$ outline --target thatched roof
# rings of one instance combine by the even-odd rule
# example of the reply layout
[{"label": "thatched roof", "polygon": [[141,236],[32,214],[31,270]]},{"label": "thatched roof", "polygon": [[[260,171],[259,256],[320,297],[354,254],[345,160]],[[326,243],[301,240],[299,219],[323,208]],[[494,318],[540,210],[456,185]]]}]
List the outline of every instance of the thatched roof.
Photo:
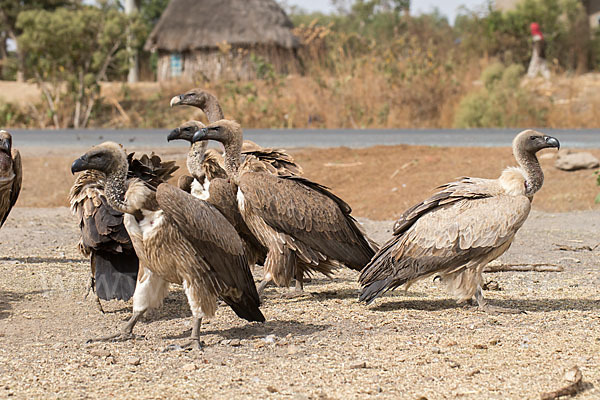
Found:
[{"label": "thatched roof", "polygon": [[232,45],[274,44],[287,48],[298,47],[298,41],[291,31],[293,25],[279,5],[273,0],[171,0],[149,37],[145,45],[146,50],[160,50],[174,52],[181,52],[187,50],[216,47],[220,43],[226,42]]}]

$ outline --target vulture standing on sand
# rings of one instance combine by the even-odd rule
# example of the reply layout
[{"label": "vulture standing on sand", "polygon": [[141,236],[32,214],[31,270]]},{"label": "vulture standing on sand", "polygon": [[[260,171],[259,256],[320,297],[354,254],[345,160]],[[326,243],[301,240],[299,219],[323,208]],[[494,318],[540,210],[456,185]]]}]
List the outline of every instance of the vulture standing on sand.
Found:
[{"label": "vulture standing on sand", "polygon": [[513,142],[513,153],[519,166],[506,169],[498,179],[464,178],[458,181],[442,185],[433,196],[407,210],[395,224],[393,236],[379,251],[362,272],[359,280],[362,287],[360,300],[369,303],[386,291],[404,285],[408,288],[414,282],[432,275],[439,275],[451,293],[461,301],[466,301],[474,296],[480,309],[488,311],[505,312],[516,311],[489,306],[483,297],[481,285],[484,266],[504,253],[510,246],[518,229],[523,225],[530,211],[533,196],[542,186],[544,176],[535,153],[546,148],[560,148],[557,139],[532,130],[526,130],[517,135]]},{"label": "vulture standing on sand", "polygon": [[0,130],[0,227],[4,224],[11,210],[16,202],[20,192],[22,181],[22,167],[20,153],[18,150],[12,148],[12,138],[11,134],[4,130]]},{"label": "vulture standing on sand", "polygon": [[[95,290],[98,302],[98,307],[102,311],[99,299],[108,300],[114,299],[127,300],[132,297],[135,289],[139,262],[129,236],[123,223],[123,213],[114,209],[109,205],[105,195],[105,174],[95,170],[88,170],[78,175],[70,191],[69,198],[72,213],[78,218],[81,236],[79,243],[79,250],[85,256],[89,256],[92,275],[88,290]],[[178,168],[174,161],[162,162],[159,156],[152,154],[133,159],[134,153],[130,153],[127,158],[128,162],[128,176],[138,178],[155,188],[161,183],[166,182]]]},{"label": "vulture standing on sand", "polygon": [[304,274],[318,271],[330,277],[333,268],[341,263],[352,269],[361,270],[375,253],[374,245],[367,239],[355,220],[350,216],[351,208],[342,200],[320,185],[298,176],[279,176],[264,172],[264,164],[249,155],[241,166],[242,130],[235,121],[221,120],[197,131],[193,138],[194,142],[212,140],[220,141],[225,146],[225,168],[229,177],[237,186],[237,203],[244,220],[252,232],[268,251],[265,266],[265,278],[261,284],[259,292],[272,280],[280,286],[289,286],[292,278],[296,278],[296,291],[302,291]]},{"label": "vulture standing on sand", "polygon": [[264,321],[264,317],[259,309],[259,297],[245,257],[241,240],[234,229],[216,208],[204,201],[200,200],[169,184],[161,183],[156,189],[139,179],[127,179],[128,165],[125,150],[117,143],[107,142],[93,148],[74,162],[71,168],[73,173],[86,170],[96,170],[106,174],[105,193],[109,205],[118,211],[125,213],[124,222],[142,266],[133,298],[133,315],[120,333],[102,339],[130,338],[134,326],[147,309],[160,305],[168,291],[169,283],[182,284],[193,315],[193,327],[191,339],[200,346],[199,333],[202,318],[214,316],[217,305],[217,298],[221,298],[239,316],[249,321]]}]

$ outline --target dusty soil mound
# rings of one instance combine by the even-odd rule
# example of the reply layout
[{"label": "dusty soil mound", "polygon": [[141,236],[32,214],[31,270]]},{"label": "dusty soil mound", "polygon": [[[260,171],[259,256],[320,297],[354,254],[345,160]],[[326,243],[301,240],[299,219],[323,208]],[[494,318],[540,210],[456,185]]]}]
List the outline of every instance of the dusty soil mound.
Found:
[{"label": "dusty soil mound", "polygon": [[[103,303],[107,314],[99,314],[92,300],[82,300],[90,266],[76,251],[77,234],[75,223],[66,208],[44,209],[16,208],[0,233],[0,398],[274,398],[306,399],[399,398],[534,399],[546,392],[565,386],[562,373],[576,364],[582,370],[585,391],[577,399],[600,398],[600,305],[597,236],[600,216],[596,211],[553,214],[534,212],[519,233],[514,244],[501,261],[513,263],[546,263],[564,266],[564,273],[486,273],[486,280],[495,280],[502,290],[484,293],[493,305],[522,309],[528,314],[489,315],[456,303],[429,279],[414,286],[408,292],[396,291],[385,295],[370,306],[357,303],[356,271],[339,271],[333,280],[316,277],[305,287],[309,295],[293,299],[284,298],[285,289],[268,288],[263,308],[267,323],[251,325],[236,317],[228,307],[220,307],[215,318],[203,325],[204,352],[178,350],[191,332],[190,313],[182,289],[174,286],[163,307],[137,325],[135,332],[142,337],[127,343],[85,344],[86,339],[111,333],[130,316],[131,304],[117,301]],[[391,222],[364,221],[369,234],[380,241],[388,236]]]},{"label": "dusty soil mound", "polygon": [[[335,148],[327,149],[301,149],[292,151],[295,158],[304,168],[308,177],[329,187],[352,206],[355,215],[377,220],[394,219],[410,206],[428,196],[435,187],[461,176],[496,178],[505,167],[515,164],[510,148],[451,148],[416,146],[378,146],[364,149]],[[17,205],[27,207],[47,207],[66,206],[68,192],[74,179],[70,172],[70,165],[84,150],[70,153],[48,152],[43,149],[25,149],[22,153],[24,165],[24,179],[23,190]],[[544,186],[534,199],[534,208],[546,211],[566,211],[596,209],[594,198],[600,190],[596,185],[594,171],[586,170],[566,172],[553,168],[555,151],[547,150],[541,160],[546,176]],[[152,149],[167,159],[176,159],[181,167],[180,174],[185,172],[185,156],[178,148]],[[595,156],[600,157],[600,150],[589,150]]]}]

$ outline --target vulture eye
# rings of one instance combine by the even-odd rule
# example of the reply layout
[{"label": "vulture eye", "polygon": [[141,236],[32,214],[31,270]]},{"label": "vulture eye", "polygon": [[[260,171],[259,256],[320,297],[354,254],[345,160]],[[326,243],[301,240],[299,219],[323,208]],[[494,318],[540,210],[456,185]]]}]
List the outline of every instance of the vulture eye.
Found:
[{"label": "vulture eye", "polygon": [[187,96],[196,96],[196,93],[194,92],[190,93],[188,93]]},{"label": "vulture eye", "polygon": [[220,129],[220,127],[218,126],[214,127],[211,127],[207,130],[214,131],[219,131]]},{"label": "vulture eye", "polygon": [[537,136],[530,136],[530,140],[536,140],[537,138]]}]

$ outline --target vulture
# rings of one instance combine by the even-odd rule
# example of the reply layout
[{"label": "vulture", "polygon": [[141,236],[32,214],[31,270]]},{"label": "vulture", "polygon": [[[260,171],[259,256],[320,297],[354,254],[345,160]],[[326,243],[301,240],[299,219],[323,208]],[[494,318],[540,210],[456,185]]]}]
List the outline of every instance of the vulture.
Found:
[{"label": "vulture", "polygon": [[439,276],[451,294],[461,302],[475,297],[479,308],[484,311],[495,312],[517,312],[512,310],[489,306],[483,297],[481,285],[484,266],[504,253],[510,246],[516,233],[528,217],[533,196],[542,186],[544,176],[535,153],[546,148],[560,148],[557,139],[532,130],[525,130],[517,135],[513,142],[513,154],[519,166],[505,169],[498,179],[488,179],[465,177],[457,181],[440,186],[437,192],[426,200],[406,210],[395,224],[392,238],[386,242],[361,273],[359,280],[362,287],[360,300],[369,303],[382,293],[403,285],[407,288],[416,281],[434,275]]},{"label": "vulture", "polygon": [[72,163],[72,173],[88,170],[100,171],[105,174],[105,194],[108,205],[124,214],[124,223],[140,262],[137,286],[133,295],[133,314],[131,318],[118,334],[100,339],[131,338],[134,326],[147,309],[157,307],[168,293],[169,283],[182,284],[193,316],[192,342],[200,346],[199,334],[202,318],[214,316],[217,305],[217,298],[221,298],[239,316],[249,321],[265,321],[264,317],[259,308],[259,297],[245,257],[241,240],[234,229],[214,206],[166,183],[162,183],[155,188],[139,179],[127,177],[128,164],[125,149],[113,142],[106,142],[92,148]]},{"label": "vulture", "polygon": [[281,176],[267,173],[263,163],[253,156],[248,156],[241,165],[241,154],[243,135],[239,123],[227,120],[221,120],[200,129],[194,134],[193,142],[212,140],[220,141],[225,147],[225,169],[229,177],[237,187],[236,197],[239,210],[244,220],[254,235],[268,251],[265,263],[265,277],[259,288],[260,293],[272,279],[278,286],[289,286],[292,278],[296,279],[296,293],[302,292],[304,274],[319,272],[331,277],[333,269],[341,264],[356,270],[361,270],[375,254],[376,247],[364,234],[357,223],[350,215],[351,209],[346,203],[323,186],[302,177],[291,175]]},{"label": "vulture", "polygon": [[[99,300],[127,300],[131,298],[135,290],[139,261],[123,222],[123,214],[110,206],[105,195],[105,175],[97,170],[87,170],[78,175],[70,191],[69,198],[72,213],[78,218],[80,230],[79,250],[85,256],[90,258],[91,271],[92,275],[88,289],[95,291],[99,309],[103,311]],[[155,154],[147,155],[134,159],[134,152],[127,156],[129,177],[137,177],[153,187],[167,181],[178,168],[174,161],[164,162]]]},{"label": "vulture", "polygon": [[12,137],[10,133],[4,130],[0,130],[0,227],[4,224],[11,210],[15,204],[20,193],[22,181],[22,167],[20,153],[18,150],[12,148]]}]

